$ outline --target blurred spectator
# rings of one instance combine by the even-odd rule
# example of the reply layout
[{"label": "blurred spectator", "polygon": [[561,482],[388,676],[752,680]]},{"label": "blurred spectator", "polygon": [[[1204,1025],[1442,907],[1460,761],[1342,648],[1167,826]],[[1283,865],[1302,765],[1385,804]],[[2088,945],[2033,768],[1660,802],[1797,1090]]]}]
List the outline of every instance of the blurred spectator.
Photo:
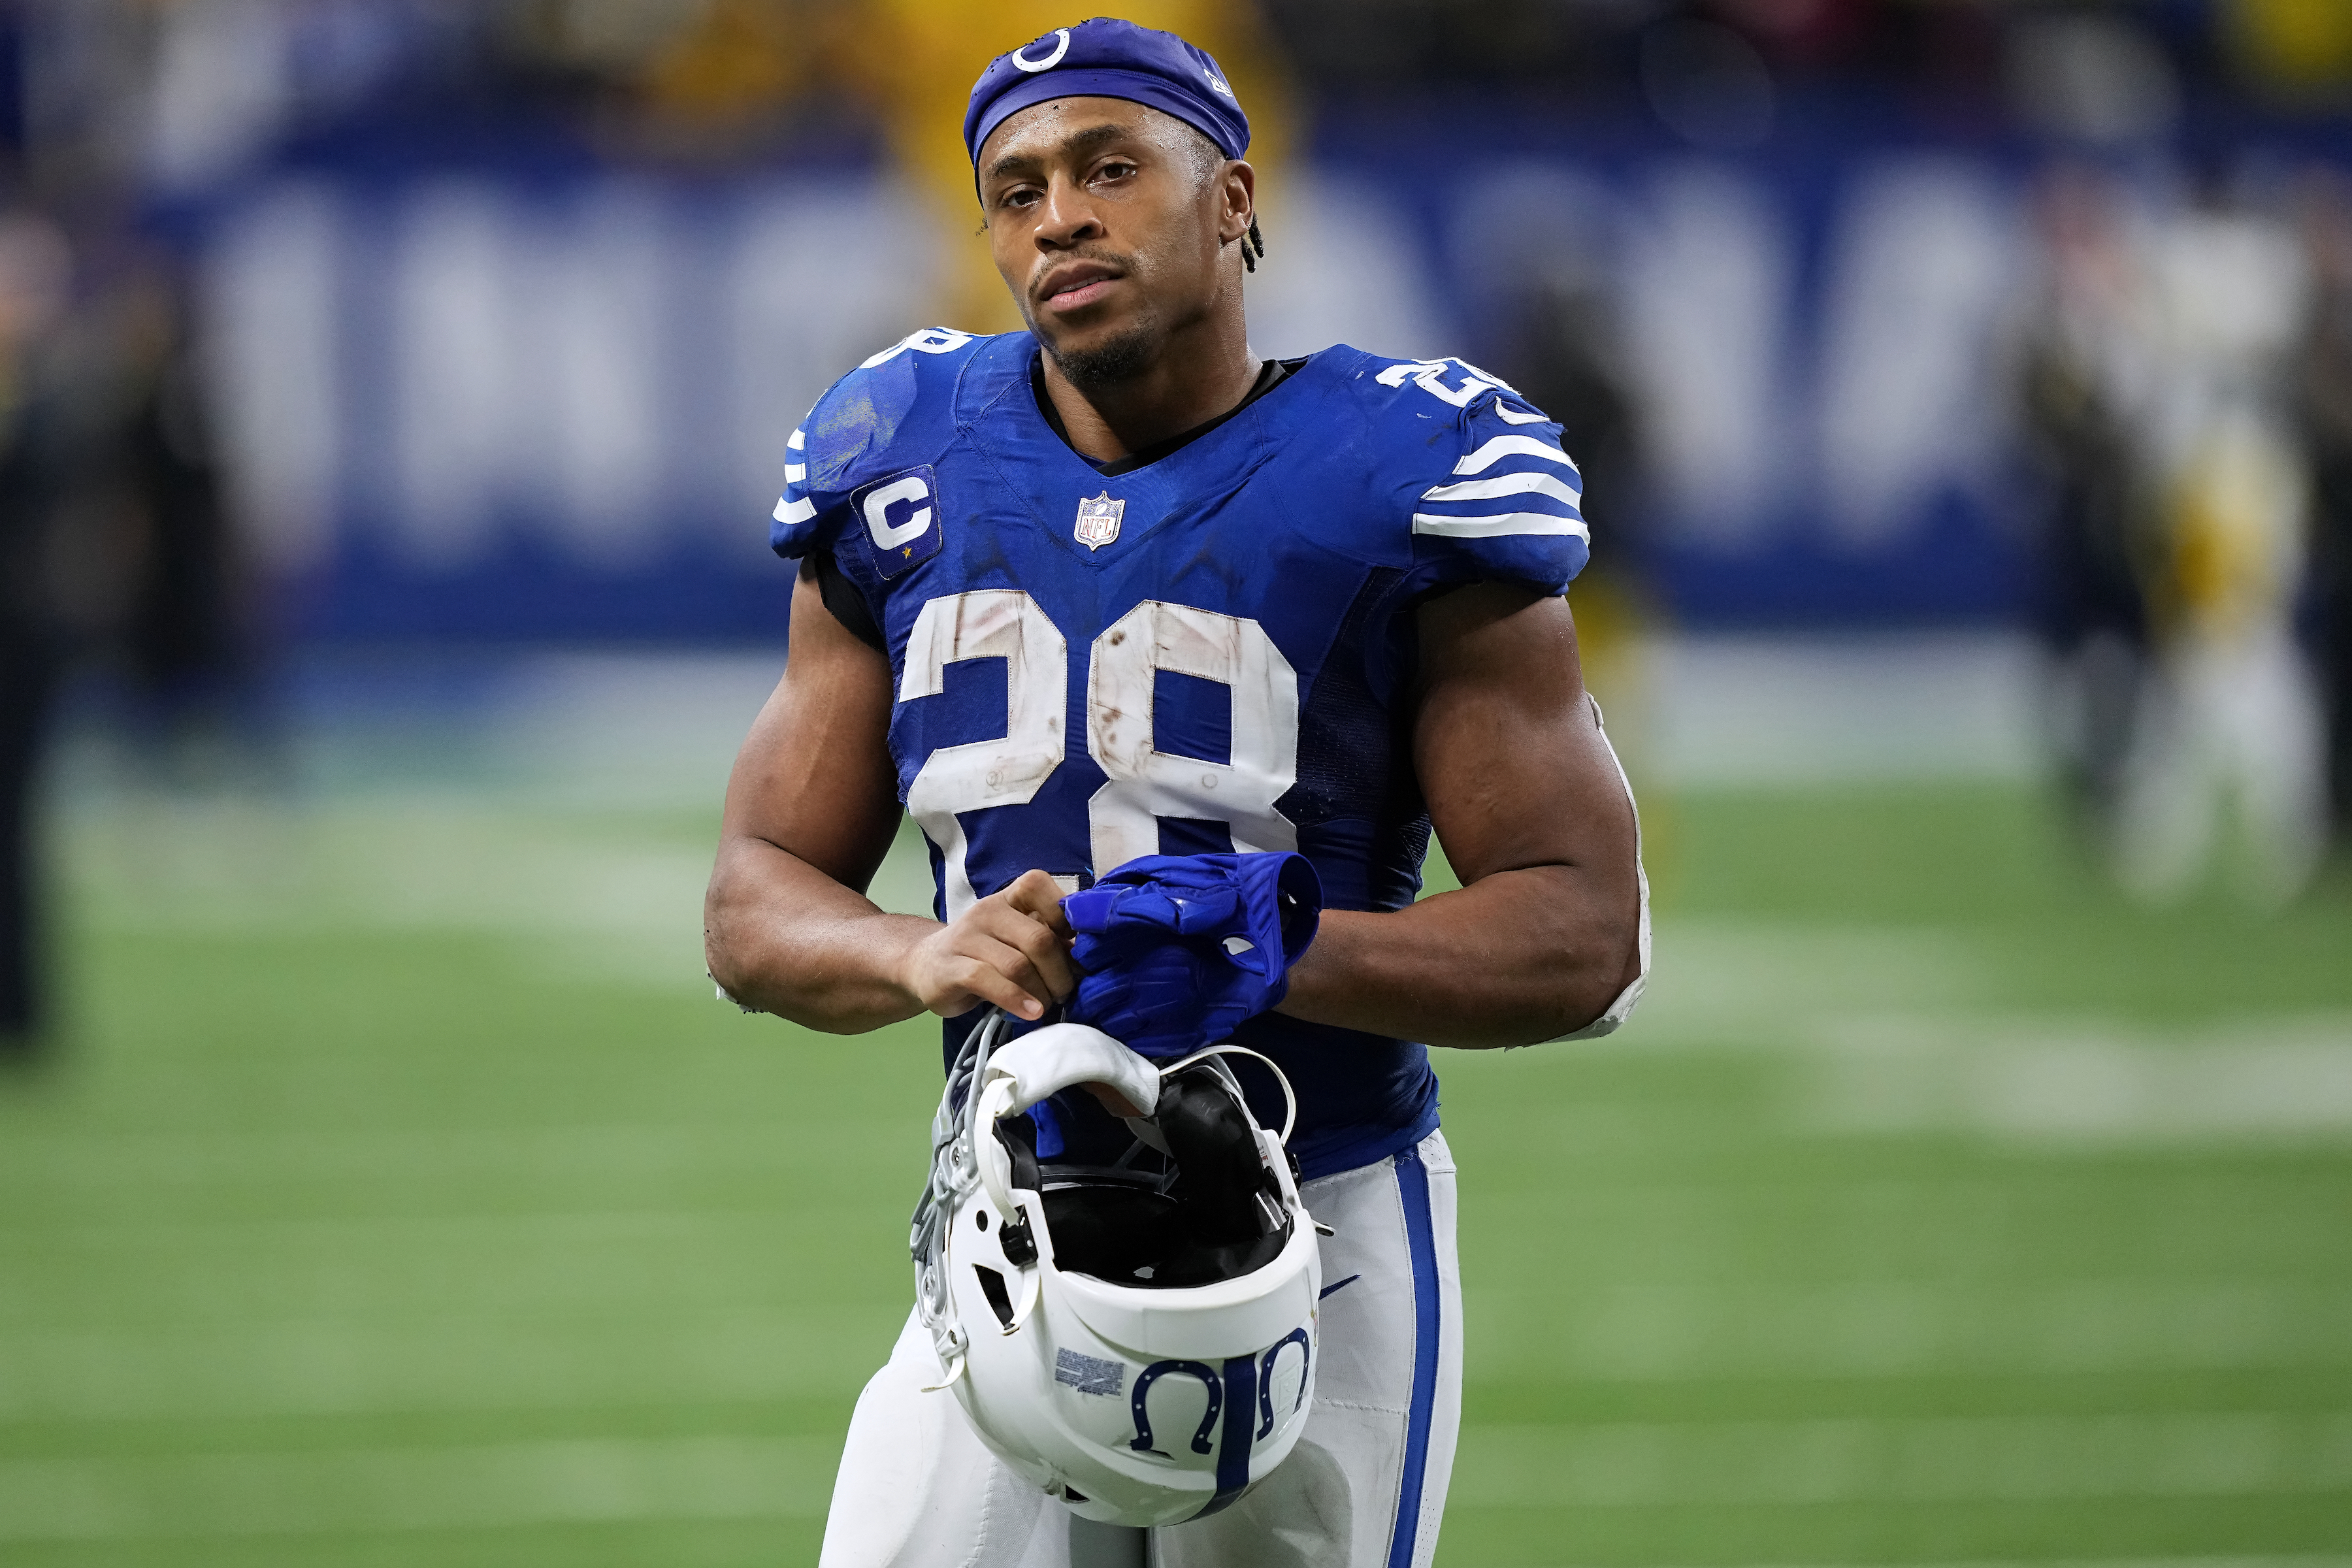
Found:
[{"label": "blurred spectator", "polygon": [[2313,485],[2311,572],[2320,674],[2327,706],[2327,751],[2332,822],[2338,842],[2352,841],[2352,180],[2333,169],[2315,172],[2306,185],[2305,230],[2314,272],[2313,307],[2296,385],[2303,427],[2311,456]]},{"label": "blurred spectator", "polygon": [[[2151,406],[2165,523],[2152,590],[2162,678],[2137,748],[2124,803],[2119,866],[2127,888],[2158,900],[2181,894],[2220,859],[2242,892],[2263,904],[2294,897],[2315,871],[2326,837],[2318,704],[2292,624],[2305,563],[2306,469],[2286,404],[2288,361],[2305,320],[2307,270],[2292,229],[2237,200],[2224,181],[2213,179],[2163,231],[2156,258],[2160,398]],[[2224,852],[2233,814],[2243,840]]]},{"label": "blurred spectator", "polygon": [[2145,454],[2136,448],[2130,417],[2145,372],[2143,344],[2136,318],[2144,290],[2129,246],[2117,194],[2096,168],[2064,162],[2044,174],[2034,204],[2044,249],[2044,281],[2022,353],[2021,425],[2041,480],[2037,627],[2051,659],[2053,740],[2066,797],[2088,831],[2104,840],[2120,794],[2147,664],[2148,627],[2140,579],[2147,545]]},{"label": "blurred spectator", "polygon": [[1502,350],[1494,356],[1496,371],[1562,426],[1562,445],[1577,462],[1583,481],[1582,508],[1588,518],[1605,520],[1612,547],[1609,560],[1617,570],[1626,566],[1625,547],[1633,536],[1640,445],[1635,409],[1616,357],[1615,308],[1605,281],[1594,269],[1557,269],[1527,284],[1510,313]]},{"label": "blurred spectator", "polygon": [[1620,307],[1607,279],[1588,258],[1570,258],[1562,247],[1553,252],[1554,264],[1524,281],[1506,311],[1500,349],[1492,356],[1496,370],[1562,426],[1562,447],[1577,463],[1582,481],[1581,510],[1606,542],[1575,584],[1574,600],[1580,651],[1589,682],[1610,709],[1620,744],[1639,752],[1643,743],[1640,685],[1633,654],[1652,609],[1640,579],[1641,438],[1637,410],[1622,366],[1615,324]]},{"label": "blurred spectator", "polygon": [[66,244],[49,223],[22,209],[0,216],[0,1058],[21,1058],[34,1054],[47,1019],[40,973],[41,946],[36,863],[37,838],[34,807],[42,737],[57,666],[57,620],[49,595],[53,468],[53,410],[43,357],[46,338],[62,303],[68,264]]},{"label": "blurred spectator", "polygon": [[2352,8],[2329,0],[2220,0],[2218,19],[2246,75],[2256,87],[2280,98],[2308,102],[2342,102],[2347,86],[2352,84]]},{"label": "blurred spectator", "polygon": [[124,290],[116,313],[120,423],[103,459],[119,472],[127,511],[128,595],[118,633],[122,656],[172,761],[185,762],[185,748],[210,730],[234,730],[247,711],[254,626],[244,595],[245,566],[222,501],[209,414],[192,348],[184,294],[168,263],[158,259],[141,270]]}]

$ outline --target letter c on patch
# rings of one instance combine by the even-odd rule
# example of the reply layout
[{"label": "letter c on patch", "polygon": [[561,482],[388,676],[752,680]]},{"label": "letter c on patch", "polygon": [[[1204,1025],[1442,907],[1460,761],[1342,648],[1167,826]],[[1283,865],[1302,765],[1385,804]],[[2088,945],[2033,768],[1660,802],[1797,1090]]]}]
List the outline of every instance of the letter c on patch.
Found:
[{"label": "letter c on patch", "polygon": [[929,500],[931,492],[923,476],[910,473],[888,484],[875,489],[863,499],[862,511],[869,534],[877,548],[886,551],[900,548],[923,535],[933,522],[934,511],[929,505],[919,508],[903,522],[894,526],[888,522],[887,510],[895,503]]}]

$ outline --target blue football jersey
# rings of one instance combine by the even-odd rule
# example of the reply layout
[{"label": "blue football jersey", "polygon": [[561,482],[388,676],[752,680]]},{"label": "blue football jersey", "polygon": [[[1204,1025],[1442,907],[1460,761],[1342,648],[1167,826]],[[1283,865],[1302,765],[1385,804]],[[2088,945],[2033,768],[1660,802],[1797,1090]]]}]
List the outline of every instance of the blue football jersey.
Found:
[{"label": "blue football jersey", "polygon": [[[902,799],[929,841],[942,920],[1038,868],[1074,890],[1141,854],[1296,850],[1314,862],[1330,909],[1390,911],[1414,900],[1431,825],[1410,759],[1416,604],[1447,586],[1496,580],[1561,594],[1588,556],[1579,476],[1553,425],[1504,383],[1459,361],[1395,361],[1339,345],[1316,354],[1234,416],[1150,464],[1109,478],[1066,445],[1040,409],[1031,375],[1038,347],[1027,332],[984,338],[931,328],[873,357],[833,386],[793,436],[772,543],[786,558],[823,552],[864,600],[886,643],[897,697],[888,736]],[[1436,1085],[1424,1046],[1268,1015],[1234,1036],[1283,1065],[1301,1100],[1292,1147],[1308,1178],[1370,1163],[1420,1140],[1437,1125]],[[1116,1155],[1127,1135],[1083,1094],[1057,1106],[1072,1158]],[[1262,1115],[1280,1116],[1272,1079],[1243,1058],[1236,1067]],[[950,1055],[972,1020],[950,1020]]]}]

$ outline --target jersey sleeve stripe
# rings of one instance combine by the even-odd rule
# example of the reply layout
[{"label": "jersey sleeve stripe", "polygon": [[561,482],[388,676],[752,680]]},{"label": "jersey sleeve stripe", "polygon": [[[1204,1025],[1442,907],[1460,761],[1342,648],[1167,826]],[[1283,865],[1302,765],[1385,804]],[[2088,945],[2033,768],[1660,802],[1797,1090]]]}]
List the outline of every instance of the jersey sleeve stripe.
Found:
[{"label": "jersey sleeve stripe", "polygon": [[1573,507],[1580,501],[1580,489],[1551,474],[1522,472],[1433,487],[1423,493],[1422,500],[1432,502],[1462,502],[1519,494],[1539,494],[1551,497]]},{"label": "jersey sleeve stripe", "polygon": [[1591,542],[1588,527],[1583,521],[1545,512],[1516,512],[1505,514],[1465,517],[1417,513],[1412,517],[1412,533],[1466,538],[1485,538],[1509,535],[1562,535]]},{"label": "jersey sleeve stripe", "polygon": [[798,484],[805,481],[805,464],[790,464],[785,467],[784,475],[787,484]]},{"label": "jersey sleeve stripe", "polygon": [[1456,475],[1476,475],[1506,458],[1516,455],[1533,457],[1575,469],[1574,463],[1557,444],[1537,437],[1523,436],[1504,436],[1492,438],[1459,460],[1453,470]]},{"label": "jersey sleeve stripe", "polygon": [[1493,411],[1506,423],[1513,425],[1542,424],[1549,422],[1547,416],[1537,412],[1525,412],[1512,408],[1501,403],[1498,398]]},{"label": "jersey sleeve stripe", "polygon": [[803,430],[795,428],[788,439],[787,445],[789,449],[796,452],[804,450],[805,444]]},{"label": "jersey sleeve stripe", "polygon": [[816,514],[816,505],[813,500],[790,500],[781,499],[772,514],[773,521],[789,525],[797,525],[813,520]]}]

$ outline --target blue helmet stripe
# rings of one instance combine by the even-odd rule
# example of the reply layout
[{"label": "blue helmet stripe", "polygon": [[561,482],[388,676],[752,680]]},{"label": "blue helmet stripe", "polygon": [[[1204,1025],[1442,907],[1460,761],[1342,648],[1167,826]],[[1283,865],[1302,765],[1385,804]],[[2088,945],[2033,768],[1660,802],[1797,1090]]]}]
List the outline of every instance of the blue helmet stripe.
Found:
[{"label": "blue helmet stripe", "polygon": [[1225,1359],[1223,1365],[1225,1384],[1224,1421],[1217,1457],[1215,1495],[1193,1518],[1202,1518],[1218,1512],[1236,1500],[1248,1486],[1257,1392],[1257,1359],[1253,1354]]}]

